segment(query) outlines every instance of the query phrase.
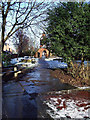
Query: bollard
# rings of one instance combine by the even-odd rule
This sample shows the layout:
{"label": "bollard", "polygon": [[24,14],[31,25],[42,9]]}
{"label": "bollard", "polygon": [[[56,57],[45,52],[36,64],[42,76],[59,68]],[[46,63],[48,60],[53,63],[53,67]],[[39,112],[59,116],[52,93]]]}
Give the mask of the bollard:
{"label": "bollard", "polygon": [[14,69],[14,77],[17,77],[19,73],[20,73],[22,72],[17,70],[17,66],[15,66]]}
{"label": "bollard", "polygon": [[14,70],[14,77],[18,77],[16,76],[18,75],[16,71],[17,71],[17,67],[15,65]]}

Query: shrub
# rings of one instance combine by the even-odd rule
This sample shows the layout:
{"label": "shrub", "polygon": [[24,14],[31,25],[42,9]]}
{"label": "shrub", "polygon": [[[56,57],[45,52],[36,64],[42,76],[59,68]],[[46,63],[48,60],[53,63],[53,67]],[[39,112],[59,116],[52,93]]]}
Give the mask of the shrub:
{"label": "shrub", "polygon": [[5,68],[6,67],[10,64],[11,57],[11,55],[12,54],[8,53],[3,52],[2,55],[2,64]]}

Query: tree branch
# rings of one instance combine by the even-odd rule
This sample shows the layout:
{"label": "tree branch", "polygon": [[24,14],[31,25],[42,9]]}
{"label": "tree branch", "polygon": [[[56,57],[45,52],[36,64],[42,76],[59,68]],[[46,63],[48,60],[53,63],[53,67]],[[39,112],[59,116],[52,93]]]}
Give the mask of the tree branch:
{"label": "tree branch", "polygon": [[35,1],[29,12],[28,12],[23,21],[17,24],[18,25],[20,25],[24,23],[28,16],[31,12],[34,7],[36,0]]}

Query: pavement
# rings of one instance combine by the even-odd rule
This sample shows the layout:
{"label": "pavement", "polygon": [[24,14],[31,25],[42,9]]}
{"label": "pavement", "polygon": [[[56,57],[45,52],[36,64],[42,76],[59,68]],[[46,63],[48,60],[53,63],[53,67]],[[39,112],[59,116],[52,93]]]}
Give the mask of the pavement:
{"label": "pavement", "polygon": [[34,71],[28,72],[22,77],[18,78],[18,80],[16,81],[14,80],[6,82],[3,83],[3,106],[2,104],[3,110],[2,108],[3,115],[3,119],[6,118],[19,118],[25,119],[23,118],[36,119],[45,119],[43,118],[51,119],[49,115],[46,112],[47,106],[43,104],[43,100],[42,98],[43,94],[46,94],[47,92],[56,91],[71,89],[73,89],[73,86],[71,86],[68,84],[64,84],[59,81],[61,80],[51,77],[49,68],[48,70],[47,68],[48,64],[43,60],[39,60],[39,65],[32,70]]}

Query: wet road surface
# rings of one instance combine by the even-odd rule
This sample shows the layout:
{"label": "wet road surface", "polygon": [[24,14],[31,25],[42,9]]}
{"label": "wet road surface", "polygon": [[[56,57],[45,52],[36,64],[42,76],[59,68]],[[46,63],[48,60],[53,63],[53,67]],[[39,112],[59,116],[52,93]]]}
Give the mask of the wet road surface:
{"label": "wet road surface", "polygon": [[46,106],[44,105],[41,96],[42,98],[42,94],[44,94],[50,91],[57,91],[67,89],[72,89],[73,87],[67,84],[64,84],[60,82],[60,80],[51,77],[49,71],[51,70],[47,69],[48,65],[44,60],[39,60],[39,66],[35,67],[33,71],[26,74],[17,81],[9,81],[3,84],[3,118],[49,118],[49,117],[46,112]]}

